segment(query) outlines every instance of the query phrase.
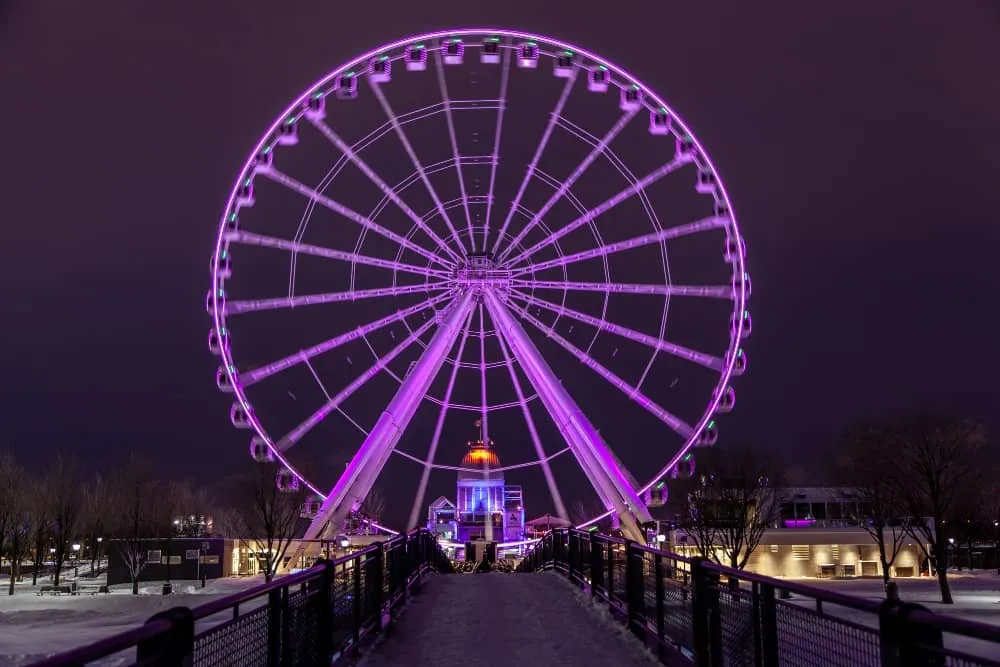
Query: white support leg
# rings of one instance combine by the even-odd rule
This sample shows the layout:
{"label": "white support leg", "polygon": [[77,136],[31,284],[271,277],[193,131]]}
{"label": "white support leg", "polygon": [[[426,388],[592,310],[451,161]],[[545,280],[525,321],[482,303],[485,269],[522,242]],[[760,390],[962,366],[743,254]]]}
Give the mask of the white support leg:
{"label": "white support leg", "polygon": [[349,464],[344,474],[327,497],[302,539],[309,540],[321,539],[329,531],[338,531],[354,505],[364,500],[438,373],[461,331],[475,301],[473,290],[466,290],[456,301],[441,323],[427,347]]}
{"label": "white support leg", "polygon": [[645,535],[638,522],[651,521],[648,509],[616,464],[606,444],[563,386],[518,322],[493,290],[484,290],[484,302],[498,330],[517,359],[583,470],[604,502],[615,511],[620,520],[622,529],[628,539],[645,543]]}

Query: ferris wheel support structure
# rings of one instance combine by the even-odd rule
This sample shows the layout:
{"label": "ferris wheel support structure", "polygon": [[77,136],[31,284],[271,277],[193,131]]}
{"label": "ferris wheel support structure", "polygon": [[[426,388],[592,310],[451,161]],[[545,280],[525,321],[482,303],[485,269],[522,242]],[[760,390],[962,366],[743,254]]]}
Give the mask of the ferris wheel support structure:
{"label": "ferris wheel support structure", "polygon": [[492,288],[484,291],[484,301],[500,335],[520,361],[522,368],[593,487],[607,508],[617,514],[623,533],[630,539],[643,543],[646,539],[639,522],[645,523],[652,520],[648,510],[636,491],[621,472],[599,434],[563,386],[518,322]]}
{"label": "ferris wheel support structure", "polygon": [[[364,500],[445,361],[448,353],[454,345],[475,302],[475,293],[467,288],[445,315],[438,329],[408,376],[403,382],[359,449],[348,465],[346,471],[326,498],[303,537],[304,541],[334,537],[327,534],[329,530],[338,530],[354,507]],[[296,562],[305,546],[304,542],[288,562]]]}

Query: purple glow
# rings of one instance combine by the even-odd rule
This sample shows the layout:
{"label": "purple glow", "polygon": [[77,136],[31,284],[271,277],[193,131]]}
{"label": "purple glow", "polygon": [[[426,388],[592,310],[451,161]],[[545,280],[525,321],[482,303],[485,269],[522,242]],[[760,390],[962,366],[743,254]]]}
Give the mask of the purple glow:
{"label": "purple glow", "polygon": [[785,528],[802,528],[815,526],[816,522],[816,519],[785,519],[783,522]]}
{"label": "purple glow", "polygon": [[[405,318],[426,308],[453,299],[453,310],[448,316],[449,323],[471,288],[483,290],[487,305],[495,301],[499,308],[486,306],[496,323],[499,312],[505,319],[504,336],[514,336],[509,347],[513,357],[524,366],[533,366],[532,384],[542,393],[538,383],[547,386],[543,398],[588,475],[599,489],[597,493],[621,516],[627,520],[630,506],[636,510],[642,507],[636,490],[631,488],[614,463],[611,453],[568,395],[563,396],[551,385],[552,370],[537,354],[526,335],[494,292],[503,285],[466,285],[465,296],[458,296],[453,276],[454,263],[461,263],[466,248],[430,183],[427,174],[475,159],[485,159],[491,163],[490,193],[484,200],[489,208],[493,203],[493,179],[498,161],[499,130],[502,125],[509,57],[516,45],[526,41],[538,42],[544,46],[537,47],[530,65],[535,66],[539,55],[549,55],[546,49],[567,50],[575,53],[579,61],[556,76],[567,76],[566,83],[509,212],[494,241],[493,252],[508,259],[513,251],[518,253],[507,262],[507,267],[518,263],[518,268],[507,277],[507,285],[514,288],[592,291],[611,293],[655,294],[661,296],[684,296],[732,299],[735,313],[743,313],[749,291],[749,280],[736,280],[731,287],[693,287],[662,285],[628,285],[616,283],[607,278],[605,283],[578,283],[528,280],[544,269],[564,267],[575,262],[602,257],[634,247],[656,243],[725,226],[729,237],[734,240],[728,259],[733,265],[734,275],[745,275],[745,250],[735,217],[719,216],[616,243],[597,247],[536,265],[531,263],[532,256],[539,250],[554,243],[577,228],[593,223],[600,216],[629,197],[641,192],[643,187],[673,170],[670,162],[592,210],[584,212],[567,226],[546,233],[546,240],[525,249],[518,248],[518,241],[524,238],[524,230],[512,239],[506,232],[563,110],[577,77],[578,70],[594,63],[607,64],[603,80],[605,86],[618,84],[623,81],[635,84],[639,100],[644,99],[670,122],[671,131],[684,138],[691,150],[687,150],[675,162],[686,161],[695,154],[699,156],[706,175],[699,184],[700,191],[715,193],[724,210],[732,213],[732,205],[710,159],[684,123],[654,92],[623,70],[586,50],[540,36],[497,29],[466,29],[420,35],[380,47],[333,71],[315,84],[278,117],[252,151],[231,193],[224,212],[216,247],[215,258],[222,257],[230,242],[269,247],[290,253],[312,255],[337,261],[371,265],[390,271],[405,271],[444,281],[438,285],[430,283],[415,287],[368,290],[367,298],[392,298],[410,289],[414,293],[442,289],[451,291],[395,314],[370,323],[360,323],[359,332],[369,332]],[[386,101],[380,86],[389,82],[376,83],[369,78],[370,86],[389,119],[388,126],[394,131],[412,161],[417,173],[415,177],[423,182],[439,213],[452,235],[453,247],[431,232],[425,220],[407,207],[398,194],[405,186],[389,187],[376,176],[374,168],[365,169],[358,155],[366,141],[370,143],[389,130],[385,125],[358,143],[346,148],[333,139],[333,130],[302,111],[310,98],[327,94],[329,86],[348,70],[366,70],[371,59],[383,53],[389,54],[392,59],[400,59],[403,47],[420,42],[438,42],[446,37],[469,36],[475,35],[497,35],[503,39],[504,67],[499,103],[489,100],[449,100],[446,89],[442,89],[443,103],[397,117]],[[412,241],[410,235],[401,236],[390,231],[369,218],[321,194],[322,188],[314,190],[267,166],[259,167],[255,161],[260,154],[270,150],[280,126],[287,118],[305,117],[319,129],[328,128],[327,139],[348,156],[371,181],[381,188],[387,199],[398,206],[435,244],[440,252],[434,252]],[[280,446],[267,436],[245,395],[245,388],[317,355],[335,348],[364,334],[352,331],[260,368],[238,374],[228,344],[219,346],[212,352],[222,357],[222,364],[237,405],[247,416],[248,426],[253,428],[272,451],[278,461],[313,492],[325,499],[324,507],[338,513],[346,499],[364,496],[395,446],[400,434],[426,390],[418,395],[406,391],[407,400],[400,399],[413,374],[407,377],[389,407],[406,418],[385,417],[392,414],[388,408],[358,452],[350,467],[328,496],[322,493],[289,464],[280,451],[294,442],[298,429],[279,441]],[[243,232],[229,225],[230,216],[235,216],[240,208],[252,206],[253,177],[258,174],[270,179],[372,232],[388,239],[398,245],[396,262]],[[743,336],[745,318],[736,317],[729,351],[720,359],[675,346],[668,350],[669,343],[654,337],[636,338],[643,335],[602,319],[596,320],[603,330],[706,365],[718,371],[720,382],[700,420],[694,426],[684,424],[690,434],[685,444],[670,462],[638,492],[642,493],[653,485],[685,455],[717,411],[735,366],[738,362],[736,351]],[[217,340],[228,334],[226,315],[277,307],[289,307],[309,304],[337,303],[345,299],[336,294],[291,296],[287,298],[250,301],[225,301],[223,286],[231,278],[229,265],[215,259],[212,270],[212,288],[209,301]],[[425,169],[418,159],[406,137],[403,126],[417,118],[419,114],[428,115],[445,112],[455,157],[442,166],[432,165]],[[455,145],[452,114],[465,108],[497,108],[497,133],[492,155],[474,157],[460,156]],[[422,371],[420,381],[429,383],[440,369],[451,346],[457,339],[460,327],[442,325],[421,359],[421,369],[428,369],[429,376],[425,378]],[[556,190],[541,211],[531,215],[529,225],[542,225],[541,218],[562,197],[572,198],[570,188],[600,151],[596,147],[563,184],[556,184]],[[587,316],[519,292],[517,297],[549,309],[562,315],[576,319]],[[569,350],[604,378],[614,383],[621,380],[580,350]],[[381,359],[360,378],[339,394],[355,390],[384,368],[389,359],[388,355]],[[460,181],[463,196],[456,204],[465,208],[470,243],[475,249],[476,243],[468,207],[472,200],[464,194],[464,181]],[[398,261],[404,248],[425,258],[429,267],[415,267]],[[446,329],[450,344],[440,352],[440,359],[427,360],[430,349]],[[487,247],[491,209],[488,208],[486,224],[482,227],[483,251]],[[517,390],[518,401],[504,405],[519,405],[526,411],[527,398]],[[511,361],[502,337],[498,336],[508,367],[512,371]],[[501,406],[487,406],[484,395],[481,410],[486,413]],[[606,144],[616,131],[612,128],[600,143]],[[450,403],[450,392],[442,407],[442,419]],[[433,445],[432,452],[424,467],[427,472],[433,464]],[[422,49],[423,63],[429,55],[431,49]],[[539,460],[525,465],[548,461],[539,451]],[[665,416],[670,415],[662,407],[654,406]],[[654,407],[648,400],[644,406],[648,410]],[[365,298],[364,294],[355,293],[354,298]],[[480,372],[485,374],[485,365],[480,363]],[[277,142],[291,146],[291,140]],[[440,68],[441,57],[438,53],[436,59]],[[637,111],[629,106],[629,115]],[[628,113],[619,122],[627,122]],[[461,169],[457,169],[458,177],[462,179]],[[333,499],[339,493],[341,500]]]}

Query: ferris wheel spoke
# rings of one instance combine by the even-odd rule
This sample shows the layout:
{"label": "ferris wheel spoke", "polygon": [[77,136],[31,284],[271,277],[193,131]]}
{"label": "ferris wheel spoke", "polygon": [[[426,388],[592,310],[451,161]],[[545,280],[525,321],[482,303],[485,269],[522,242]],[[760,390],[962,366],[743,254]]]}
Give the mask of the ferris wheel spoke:
{"label": "ferris wheel spoke", "polygon": [[[592,164],[606,149],[636,115],[637,111],[628,111],[622,115],[610,130],[606,133],[542,207],[511,241],[497,259],[498,263],[502,263],[526,236],[551,209],[573,186]],[[558,115],[555,120],[558,124]]]}
{"label": "ferris wheel spoke", "polygon": [[479,364],[480,378],[481,407],[480,412],[482,441],[489,443],[489,435],[488,420],[489,408],[486,379],[487,375],[487,362],[485,340],[486,340],[485,313],[483,303],[478,303],[479,329],[479,352],[480,360]]}
{"label": "ferris wheel spoke", "polygon": [[470,310],[460,337],[455,357],[456,361],[452,366],[448,381],[441,403],[440,409],[428,452],[428,456],[426,461],[418,459],[398,450],[396,452],[422,463],[423,467],[414,504],[411,511],[408,527],[415,528],[418,524],[420,513],[424,507],[424,501],[431,471],[434,467],[434,462],[444,425],[446,415],[451,405],[451,399],[460,365],[456,362],[462,359],[464,351],[471,329],[474,314]]}
{"label": "ferris wheel spoke", "polygon": [[503,262],[508,268],[513,267],[527,260],[537,252],[579,228],[591,222],[652,184],[678,169],[688,162],[688,158],[675,158],[629,186],[570,223],[558,229],[539,242],[523,251],[513,258]]}
{"label": "ferris wheel spoke", "polygon": [[491,222],[491,217],[494,201],[495,178],[498,166],[501,135],[503,124],[504,113],[506,106],[506,98],[510,69],[510,55],[513,49],[505,49],[503,55],[499,96],[500,104],[498,109],[493,148],[491,169],[488,190],[488,195],[483,234],[482,250],[486,253],[488,246],[488,239]]}
{"label": "ferris wheel spoke", "polygon": [[433,382],[461,331],[463,322],[468,318],[474,304],[474,294],[470,289],[453,302],[429,344],[382,414],[334,487],[324,501],[319,513],[306,531],[304,539],[317,539],[331,525],[337,530],[354,505],[362,500],[368,493]]}
{"label": "ferris wheel spoke", "polygon": [[440,282],[359,290],[346,290],[348,291],[253,300],[242,300],[228,301],[225,305],[226,315],[234,315],[271,310],[288,309],[306,306],[355,301],[377,298],[401,296],[403,295],[451,289],[449,282]]}
{"label": "ferris wheel spoke", "polygon": [[460,155],[453,116],[445,78],[441,43],[436,51],[435,63],[438,83],[441,93],[445,111],[445,117],[456,166],[456,172],[465,214],[469,236],[469,242],[474,253],[476,249],[475,239],[469,207],[463,172],[461,166]]}
{"label": "ferris wheel spoke", "polygon": [[[625,327],[607,321],[515,290],[511,296],[522,300],[533,306],[543,308],[563,317],[568,317],[594,327],[599,330],[614,334],[654,349],[691,362],[718,372],[724,369],[725,363],[723,359],[663,340],[659,338]],[[522,313],[527,314],[526,310],[517,309]],[[542,326],[547,331],[551,328]]]}
{"label": "ferris wheel spoke", "polygon": [[662,296],[677,296],[728,299],[733,298],[733,289],[731,285],[717,286],[703,286],[617,283],[611,282],[581,282],[514,279],[510,285],[515,288],[544,289],[571,291],[579,291],[624,294],[640,294]]}
{"label": "ferris wheel spoke", "polygon": [[428,320],[414,331],[385,355],[378,358],[371,366],[328,401],[318,410],[294,429],[279,440],[276,445],[279,451],[284,452],[297,443],[330,414],[339,408],[341,404],[379,373],[408,347],[435,325],[435,320]]}
{"label": "ferris wheel spoke", "polygon": [[315,245],[306,244],[290,240],[238,230],[226,234],[225,241],[260,247],[272,248],[296,254],[302,254],[346,262],[372,266],[393,271],[397,271],[444,279],[448,279],[452,276],[450,272],[422,267],[402,262],[367,256],[352,252],[337,250]]}
{"label": "ferris wheel spoke", "polygon": [[513,278],[530,273],[536,273],[550,268],[567,266],[571,264],[614,254],[635,248],[725,227],[729,223],[729,218],[722,216],[710,216],[694,222],[663,229],[644,235],[568,255],[525,267],[511,269],[511,277]]}
{"label": "ferris wheel spoke", "polygon": [[245,388],[296,365],[333,350],[345,344],[368,335],[375,331],[405,319],[427,309],[432,309],[453,296],[448,293],[439,295],[366,324],[266,365],[239,374],[239,383]]}
{"label": "ferris wheel spoke", "polygon": [[368,230],[376,233],[416,253],[433,262],[448,268],[452,267],[449,263],[437,255],[401,236],[355,211],[309,187],[293,178],[270,167],[263,169],[259,169],[258,173],[304,196],[317,204],[334,212],[358,224]]}
{"label": "ferris wheel spoke", "polygon": [[560,96],[551,114],[541,139],[537,147],[503,223],[491,251],[496,254],[500,245],[527,188],[549,141],[556,124],[556,120],[560,115],[567,102],[576,79],[576,72],[575,68],[572,74],[568,77]]}
{"label": "ferris wheel spoke", "polygon": [[[464,253],[466,249],[462,240],[429,179],[428,175],[420,160],[408,139],[404,130],[388,102],[379,84],[370,81],[370,85],[384,112],[392,125],[397,137],[411,161],[426,189],[453,238],[458,248]],[[456,156],[456,170],[460,170],[460,163]]]}
{"label": "ferris wheel spoke", "polygon": [[532,418],[524,392],[515,371],[512,359],[503,337],[498,335],[497,340],[506,366],[527,427],[546,481],[548,489],[558,516],[563,519],[568,521],[568,514],[549,462],[550,458],[547,458],[533,418]]}
{"label": "ferris wheel spoke", "polygon": [[383,194],[399,208],[420,229],[431,238],[434,243],[457,262],[461,261],[461,257],[445,243],[443,239],[427,226],[423,219],[414,212],[402,199],[393,188],[388,185],[357,153],[322,120],[313,116],[308,117],[313,125],[373,183],[381,190]]}
{"label": "ferris wheel spoke", "polygon": [[694,429],[687,423],[671,413],[644,394],[639,388],[632,385],[606,367],[582,350],[578,348],[531,315],[525,310],[511,303],[511,308],[524,319],[529,322],[579,360],[644,409],[656,417],[686,440],[694,433]]}
{"label": "ferris wheel spoke", "polygon": [[615,510],[621,519],[623,529],[628,537],[637,541],[645,539],[638,523],[651,520],[648,510],[609,453],[608,448],[596,430],[560,382],[518,322],[493,290],[485,290],[483,297],[499,336],[505,339],[511,351],[519,360],[523,369],[581,467],[606,506]]}

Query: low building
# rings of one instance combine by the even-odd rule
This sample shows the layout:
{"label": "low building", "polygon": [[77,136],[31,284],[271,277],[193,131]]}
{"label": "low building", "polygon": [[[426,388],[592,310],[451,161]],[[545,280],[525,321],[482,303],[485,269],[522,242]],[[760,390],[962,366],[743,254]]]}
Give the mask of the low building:
{"label": "low building", "polygon": [[[871,508],[861,500],[862,495],[853,489],[834,487],[799,487],[782,489],[778,515],[768,520],[768,526],[747,562],[746,571],[777,577],[881,577],[883,573],[877,541],[866,526],[871,524]],[[902,535],[901,521],[890,521],[886,529],[887,556],[892,563],[889,575],[895,578],[914,577],[929,573],[923,549],[911,535]],[[692,531],[679,528],[668,532],[668,549],[683,555],[694,556],[699,552]],[[894,533],[899,536],[897,553],[893,554]]]}
{"label": "low building", "polygon": [[[221,538],[187,538],[179,537],[174,539],[158,538],[143,539],[135,544],[139,547],[136,551],[145,561],[138,578],[140,582],[167,580],[169,562],[169,579],[174,581],[208,579],[215,579],[236,574],[232,567],[232,541]],[[105,541],[108,561],[108,586],[131,583],[132,575],[124,556],[130,549],[125,541],[113,539]]]}

